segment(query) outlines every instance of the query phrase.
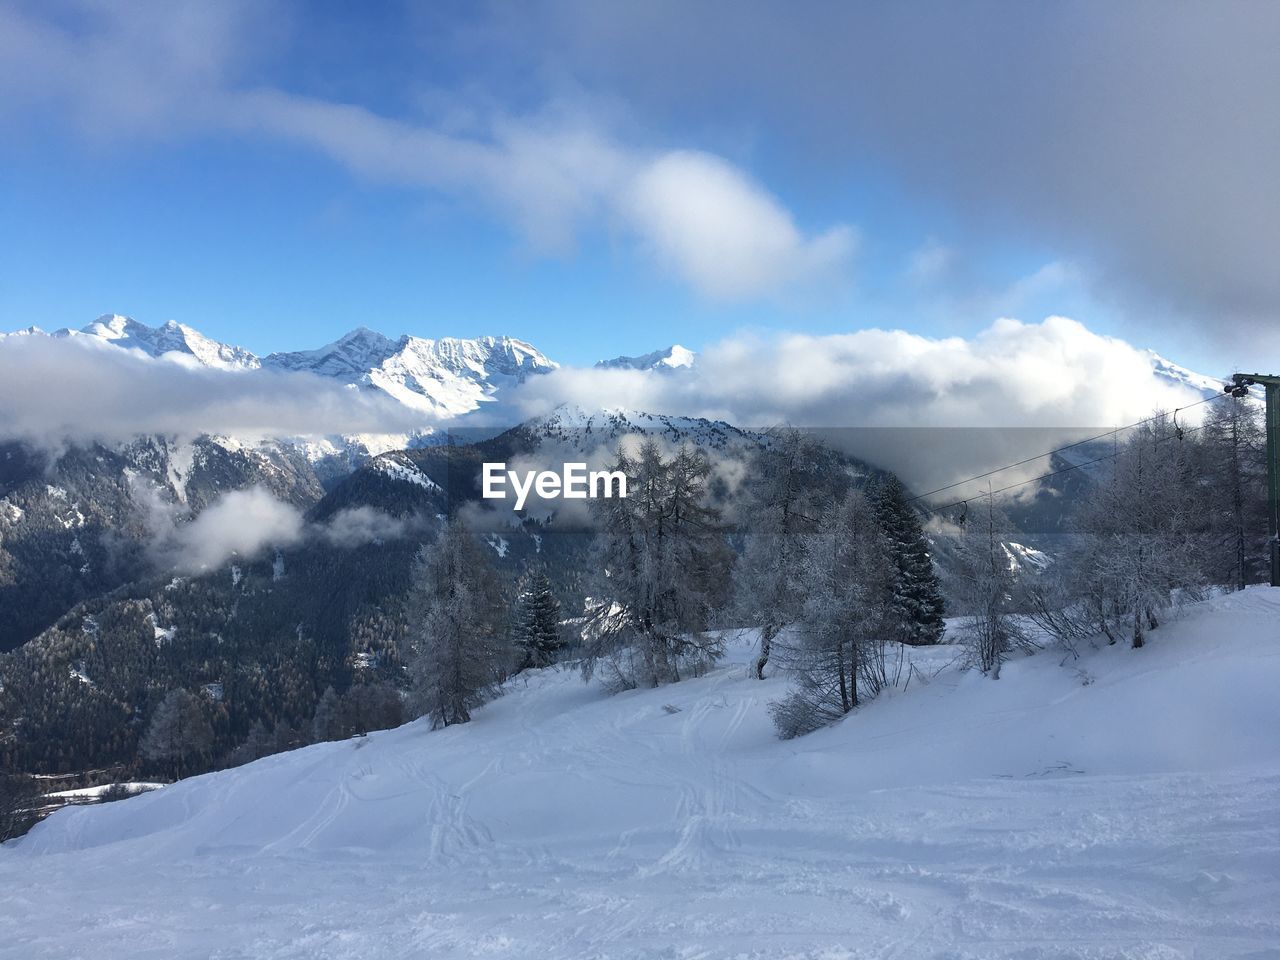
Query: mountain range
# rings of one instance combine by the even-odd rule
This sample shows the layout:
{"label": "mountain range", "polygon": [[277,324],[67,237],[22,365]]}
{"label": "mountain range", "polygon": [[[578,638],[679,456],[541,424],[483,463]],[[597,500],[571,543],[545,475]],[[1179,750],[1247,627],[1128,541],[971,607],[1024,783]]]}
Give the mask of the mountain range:
{"label": "mountain range", "polygon": [[[224,370],[272,370],[311,373],[357,388],[377,390],[433,419],[454,417],[473,411],[510,386],[559,368],[559,364],[525,341],[507,336],[425,338],[411,335],[392,338],[362,326],[319,348],[272,353],[262,358],[244,348],[214,340],[191,327],[171,320],[155,328],[121,315],[106,314],[81,329],[63,328],[48,334],[34,326],[6,336],[88,337],[119,348],[139,351],[149,356]],[[640,370],[676,370],[692,368],[697,354],[681,345],[674,345],[641,356],[612,358],[595,364],[600,368]]]}

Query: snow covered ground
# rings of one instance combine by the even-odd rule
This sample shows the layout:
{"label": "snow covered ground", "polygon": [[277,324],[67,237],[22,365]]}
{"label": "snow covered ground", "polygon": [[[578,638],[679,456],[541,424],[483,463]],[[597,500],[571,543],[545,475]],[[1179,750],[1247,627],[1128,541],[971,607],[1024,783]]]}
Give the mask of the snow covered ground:
{"label": "snow covered ground", "polygon": [[7,958],[386,958],[397,957],[594,958],[1054,958],[1159,960],[1280,956],[1280,592],[1265,587],[1211,600],[1155,632],[1144,651],[1107,647],[1065,664],[1056,651],[1014,661],[997,683],[946,665],[954,650],[925,650],[920,660],[938,676],[874,703],[836,728],[785,744],[774,738],[765,708],[784,682],[748,680],[745,643],[714,674],[667,688],[606,697],[572,673],[552,670],[529,677],[463,727],[432,733],[421,723],[351,741],[314,746],[105,806],[67,809],[0,851],[0,956]]}

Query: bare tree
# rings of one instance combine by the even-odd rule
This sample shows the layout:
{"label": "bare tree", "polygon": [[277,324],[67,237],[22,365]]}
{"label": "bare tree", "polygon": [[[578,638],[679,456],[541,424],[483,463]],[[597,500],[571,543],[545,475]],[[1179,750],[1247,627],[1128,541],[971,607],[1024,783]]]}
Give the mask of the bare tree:
{"label": "bare tree", "polygon": [[1071,519],[1078,537],[1063,571],[1074,579],[1067,592],[1083,604],[1096,629],[1113,642],[1127,634],[1134,649],[1144,646],[1146,633],[1158,626],[1160,612],[1179,599],[1195,597],[1204,579],[1202,541],[1197,535],[1199,509],[1191,446],[1179,439],[1167,418],[1161,417],[1138,427],[1117,453],[1110,477]]}
{"label": "bare tree", "polygon": [[774,431],[766,443],[748,461],[740,505],[740,522],[745,532],[743,550],[734,571],[733,612],[740,624],[758,629],[761,649],[754,668],[756,677],[762,679],[771,655],[773,640],[784,627],[798,619],[806,591],[800,569],[805,537],[816,530],[824,498],[832,494],[822,472],[821,444],[793,427]]}
{"label": "bare tree", "polygon": [[679,680],[683,672],[699,672],[722,654],[722,641],[705,631],[732,562],[714,511],[704,502],[710,467],[704,455],[684,446],[668,459],[652,438],[642,441],[634,458],[620,449],[615,467],[628,475],[628,497],[597,501],[596,557],[600,572],[595,622],[585,633],[584,675],[589,678],[598,672],[612,689],[658,685]]}
{"label": "bare tree", "polygon": [[770,706],[779,735],[785,738],[801,735],[845,716],[866,699],[879,694],[890,681],[886,663],[887,648],[908,638],[910,626],[895,595],[898,572],[891,546],[865,497],[855,490],[822,522],[820,531],[806,537],[803,565],[807,593],[797,624],[779,637],[777,646],[783,666],[793,674],[795,686],[790,694]]}
{"label": "bare tree", "polygon": [[970,661],[984,673],[998,679],[1002,662],[1015,647],[1028,645],[1028,638],[1013,610],[1013,599],[1016,586],[1013,565],[1004,543],[1010,525],[988,494],[981,509],[967,515],[951,567],[955,595],[964,618],[960,628],[961,638],[969,652]]}
{"label": "bare tree", "polygon": [[318,701],[312,721],[312,741],[318,743],[344,739],[351,734],[344,722],[341,699],[333,687],[328,685]]}
{"label": "bare tree", "polygon": [[1206,500],[1203,518],[1206,530],[1208,561],[1206,571],[1212,581],[1240,590],[1250,583],[1265,579],[1267,568],[1267,482],[1265,460],[1265,433],[1260,405],[1253,399],[1230,397],[1211,407],[1205,417],[1199,440],[1201,487]]}
{"label": "bare tree", "polygon": [[15,838],[27,832],[37,819],[35,809],[38,799],[34,780],[30,775],[0,772],[0,842]]}
{"label": "bare tree", "polygon": [[159,706],[140,742],[139,752],[147,760],[172,762],[175,778],[180,780],[190,761],[208,757],[213,745],[213,730],[199,698],[186,690],[178,689],[169,692]]}

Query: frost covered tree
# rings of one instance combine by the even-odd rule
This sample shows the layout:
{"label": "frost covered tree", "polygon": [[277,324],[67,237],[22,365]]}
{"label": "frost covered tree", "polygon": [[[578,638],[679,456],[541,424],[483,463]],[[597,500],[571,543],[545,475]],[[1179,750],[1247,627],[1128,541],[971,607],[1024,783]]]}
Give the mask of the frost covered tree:
{"label": "frost covered tree", "polygon": [[1144,646],[1146,633],[1159,625],[1159,614],[1181,596],[1193,596],[1203,582],[1203,541],[1197,534],[1201,510],[1190,444],[1180,441],[1165,416],[1138,426],[1116,454],[1110,476],[1071,518],[1078,538],[1063,569],[1073,581],[1066,592],[1080,602],[1096,629],[1113,642],[1127,634],[1134,649]]}
{"label": "frost covered tree", "polygon": [[450,520],[437,540],[421,549],[414,563],[408,606],[411,655],[410,670],[420,710],[438,727],[469,721],[472,710],[494,695],[510,655],[501,627],[502,600],[497,577],[491,563],[465,525],[457,518]]}
{"label": "frost covered tree", "polygon": [[520,668],[547,666],[555,662],[564,646],[560,625],[561,609],[545,571],[539,570],[529,577],[517,600],[513,639],[520,658]]}
{"label": "frost covered tree", "polygon": [[263,721],[259,719],[253,723],[245,741],[232,750],[228,758],[228,766],[240,766],[269,755],[275,752],[274,738]]}
{"label": "frost covered tree", "polygon": [[1013,610],[1013,600],[1016,587],[1014,568],[1003,542],[1011,526],[988,495],[979,509],[969,513],[962,528],[950,569],[954,596],[964,617],[959,631],[971,663],[986,674],[998,679],[1001,665],[1012,650],[1027,643],[1027,636]]}
{"label": "frost covered tree", "polygon": [[798,618],[807,589],[800,570],[805,537],[816,531],[820,512],[833,495],[829,474],[823,474],[822,447],[816,440],[793,427],[774,431],[766,444],[748,459],[739,505],[740,525],[744,533],[743,550],[734,569],[733,612],[737,623],[757,629],[760,636],[760,651],[754,667],[756,677],[762,679],[771,655],[773,641],[780,631]]}
{"label": "frost covered tree", "polygon": [[404,722],[404,703],[399,690],[392,684],[386,681],[355,683],[341,699],[341,722],[347,736],[396,727]]}
{"label": "frost covered tree", "polygon": [[778,645],[779,659],[795,680],[790,694],[770,706],[771,713],[781,738],[799,736],[837,720],[883,690],[890,682],[886,651],[896,642],[906,639],[911,628],[897,599],[898,569],[891,543],[878,522],[873,509],[863,494],[854,490],[822,520],[819,531],[805,536],[802,563],[806,594],[797,622]]}
{"label": "frost covered tree", "polygon": [[318,743],[345,739],[349,734],[344,725],[341,699],[333,687],[328,685],[318,701],[312,722],[312,741]]}
{"label": "frost covered tree", "polygon": [[185,690],[178,689],[169,692],[156,710],[148,727],[140,741],[139,752],[147,760],[172,763],[175,777],[179,780],[190,763],[207,758],[213,745],[213,731],[199,698]]}
{"label": "frost covered tree", "polygon": [[722,654],[722,641],[705,632],[713,609],[718,607],[732,560],[718,523],[718,513],[705,503],[710,466],[705,456],[686,445],[667,458],[652,437],[642,441],[633,457],[620,448],[614,470],[624,471],[628,478],[628,497],[596,500],[597,532],[595,554],[599,572],[594,621],[586,632],[584,642],[584,675],[589,678],[599,672],[608,687],[615,689],[657,685],[678,680],[684,672],[702,670]]}
{"label": "frost covered tree", "polygon": [[875,485],[869,494],[874,514],[888,541],[895,561],[895,601],[908,628],[906,642],[915,645],[935,644],[941,640],[944,628],[944,604],[940,584],[920,517],[908,501],[906,490],[896,476],[891,475]]}
{"label": "frost covered tree", "polygon": [[1268,553],[1267,488],[1264,427],[1261,408],[1257,402],[1246,398],[1226,397],[1208,409],[1201,429],[1198,442],[1202,480],[1199,486],[1206,500],[1203,518],[1206,528],[1206,573],[1212,581],[1238,590],[1266,578]]}

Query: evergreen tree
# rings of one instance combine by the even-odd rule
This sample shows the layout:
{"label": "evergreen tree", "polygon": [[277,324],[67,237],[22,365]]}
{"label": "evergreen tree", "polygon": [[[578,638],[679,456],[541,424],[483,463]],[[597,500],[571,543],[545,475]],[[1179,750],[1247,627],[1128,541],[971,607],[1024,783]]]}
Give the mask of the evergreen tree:
{"label": "evergreen tree", "polygon": [[555,662],[564,645],[560,627],[561,607],[553,592],[551,582],[544,571],[539,570],[530,577],[517,602],[516,619],[513,639],[521,658],[520,670],[529,667],[545,667]]}
{"label": "evergreen tree", "polygon": [[500,623],[501,596],[494,568],[464,524],[457,518],[450,520],[436,542],[421,549],[414,563],[413,584],[409,598],[411,671],[422,714],[430,716],[435,727],[470,721],[470,711],[494,695],[510,654],[503,638]]}
{"label": "evergreen tree", "polygon": [[908,501],[906,490],[896,476],[891,475],[877,484],[870,495],[873,512],[887,539],[894,558],[897,571],[895,579],[895,601],[908,628],[905,642],[914,645],[936,644],[941,640],[944,630],[944,606],[939,579],[934,567],[927,538],[924,533],[921,518]]}
{"label": "evergreen tree", "polygon": [[147,760],[172,762],[175,776],[179,780],[189,764],[208,757],[213,743],[213,731],[199,698],[185,690],[179,689],[169,692],[157,709],[139,745],[139,753]]}

